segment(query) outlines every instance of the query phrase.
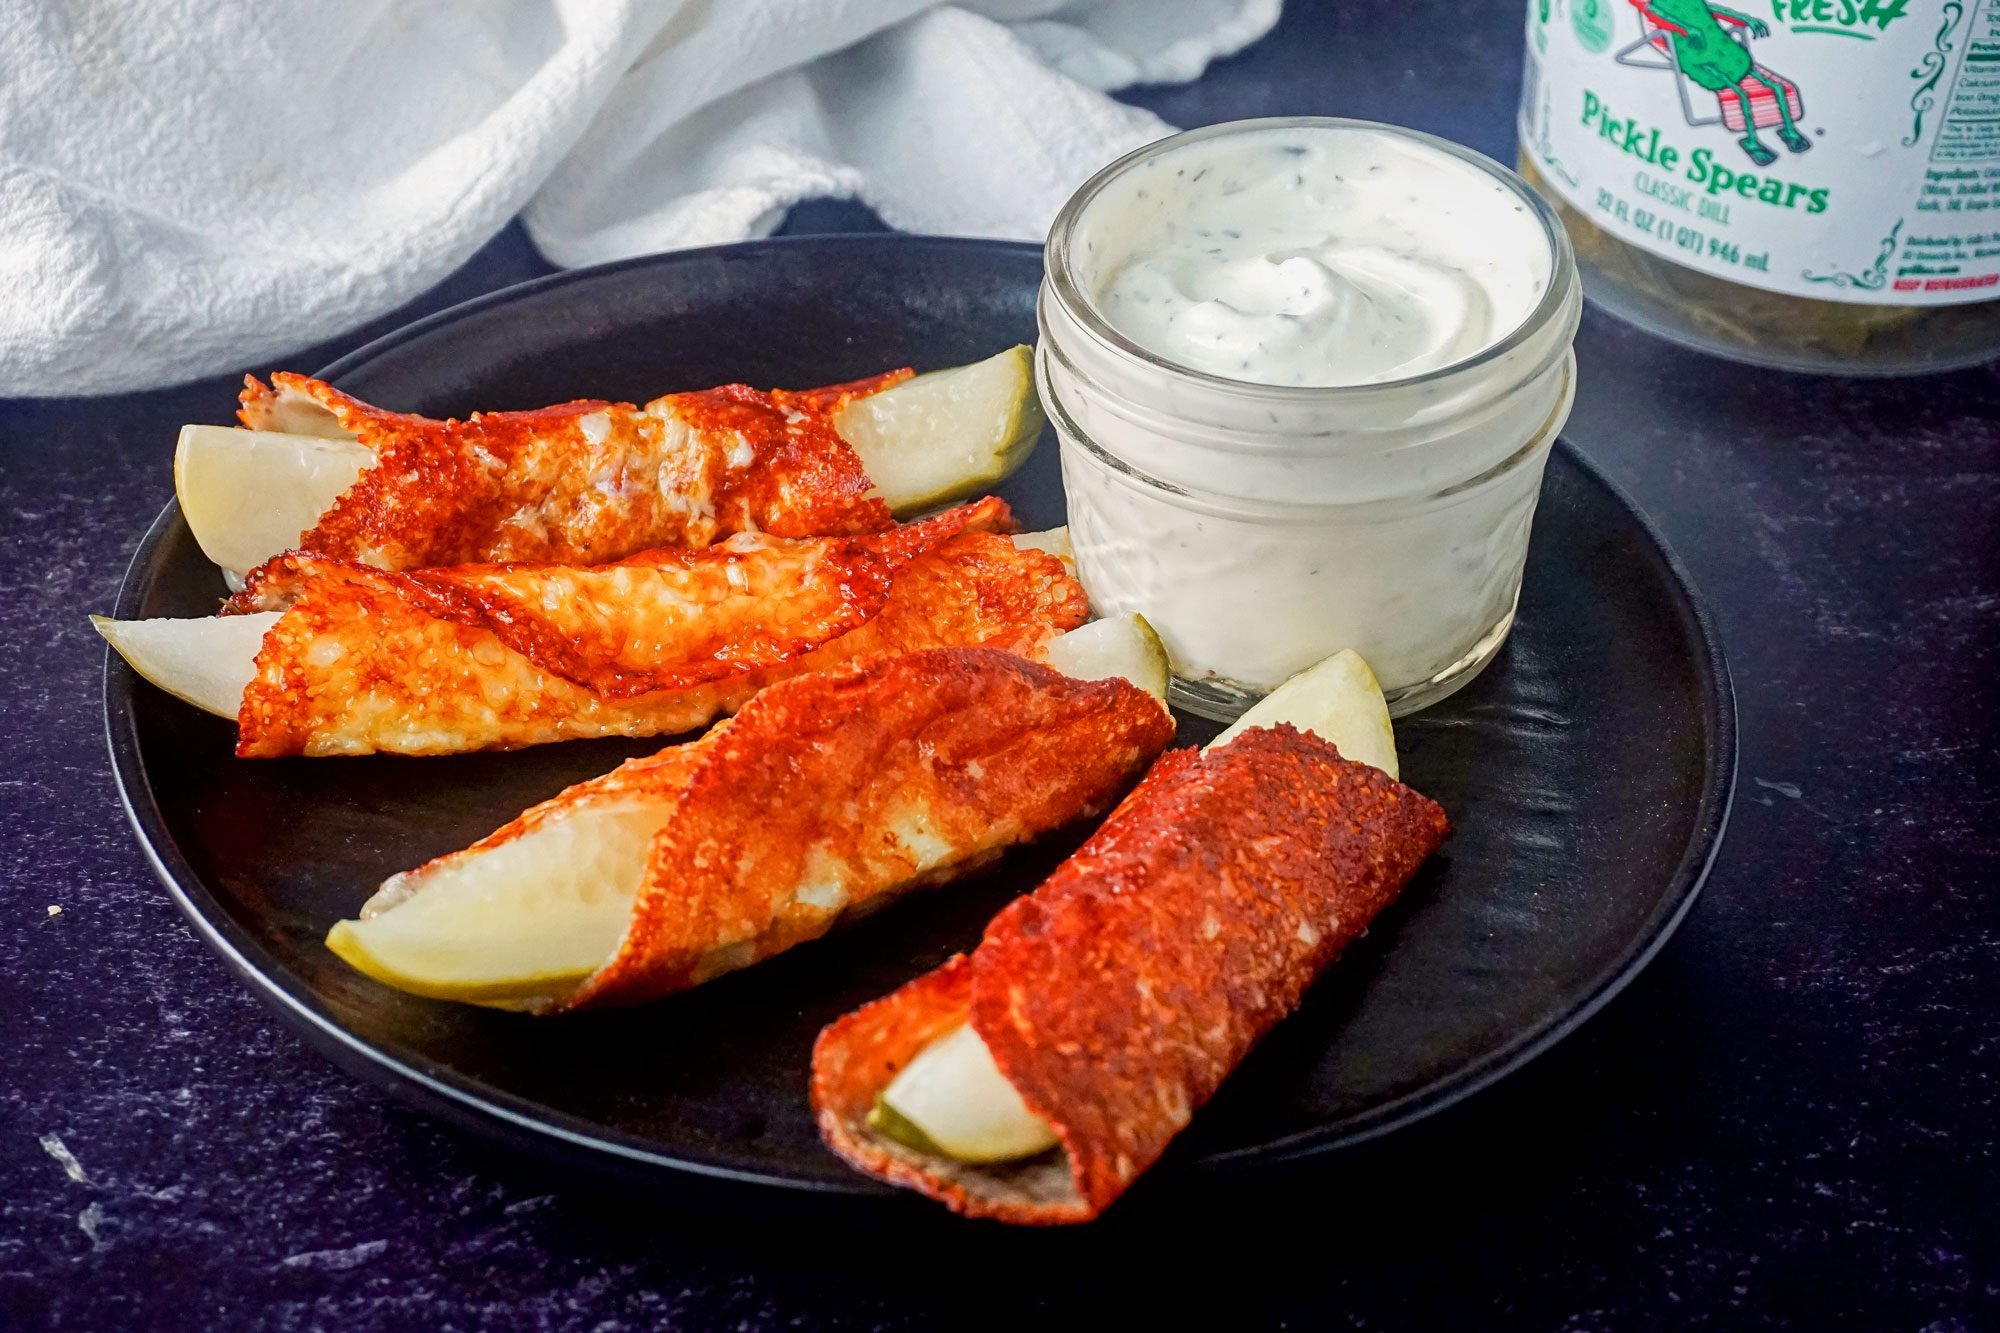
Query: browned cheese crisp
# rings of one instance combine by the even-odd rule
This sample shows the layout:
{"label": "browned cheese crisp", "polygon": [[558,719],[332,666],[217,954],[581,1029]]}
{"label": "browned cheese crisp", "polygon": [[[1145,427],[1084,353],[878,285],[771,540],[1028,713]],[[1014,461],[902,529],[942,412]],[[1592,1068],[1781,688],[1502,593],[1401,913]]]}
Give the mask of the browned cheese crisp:
{"label": "browned cheese crisp", "polygon": [[[1088,842],[1037,890],[997,915],[978,948],[825,1029],[814,1048],[812,1095],[823,1135],[835,1152],[868,1174],[923,1192],[962,1213],[1036,1225],[1093,1219],[1153,1163],[1263,1034],[1295,1008],[1312,982],[1397,894],[1449,831],[1440,806],[1370,766],[1343,760],[1332,745],[1287,726],[1249,731],[1209,754],[1181,750],[1165,756]],[[1028,1161],[991,1165],[959,1164],[917,1152],[870,1131],[865,1122],[876,1097],[929,1042],[969,1021],[1023,1101],[1058,1135],[1060,1147]]]}

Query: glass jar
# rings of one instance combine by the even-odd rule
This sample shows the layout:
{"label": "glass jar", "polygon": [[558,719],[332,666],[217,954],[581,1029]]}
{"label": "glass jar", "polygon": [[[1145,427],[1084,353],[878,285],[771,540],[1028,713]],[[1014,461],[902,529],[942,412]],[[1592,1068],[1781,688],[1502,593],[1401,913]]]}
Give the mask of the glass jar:
{"label": "glass jar", "polygon": [[[1425,134],[1366,122],[1304,117],[1209,126],[1143,148],[1101,171],[1065,206],[1051,230],[1039,303],[1038,387],[1059,436],[1071,536],[1082,581],[1101,614],[1142,613],[1160,634],[1173,661],[1173,702],[1209,717],[1228,720],[1294,673],[1344,648],[1355,648],[1373,667],[1395,714],[1406,714],[1450,695],[1491,660],[1511,627],[1542,471],[1573,398],[1579,285],[1568,239],[1548,207],[1511,171],[1469,150]],[[1101,286],[1120,263],[1120,196],[1174,155],[1236,135],[1381,134],[1401,153],[1441,155],[1469,184],[1530,220],[1523,231],[1543,252],[1548,277],[1530,314],[1486,347],[1424,373],[1356,385],[1278,385],[1233,379],[1173,362],[1122,334],[1101,311]]]}
{"label": "glass jar", "polygon": [[1906,374],[1970,365],[2000,353],[2000,171],[2000,74],[1987,73],[2000,46],[2000,14],[1954,1],[1939,9],[1888,4],[1776,5],[1753,13],[1699,0],[1660,0],[1645,6],[1614,0],[1530,1],[1520,132],[1521,171],[1552,200],[1572,239],[1588,296],[1610,312],[1661,336],[1741,361],[1787,369],[1852,374]]}

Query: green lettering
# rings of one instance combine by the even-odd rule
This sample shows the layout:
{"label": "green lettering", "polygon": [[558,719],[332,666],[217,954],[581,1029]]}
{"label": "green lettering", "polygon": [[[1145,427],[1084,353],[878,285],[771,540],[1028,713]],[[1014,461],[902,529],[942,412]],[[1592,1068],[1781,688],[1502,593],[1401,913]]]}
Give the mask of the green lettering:
{"label": "green lettering", "polygon": [[1880,30],[1884,30],[1895,20],[1904,16],[1908,0],[1863,0],[1859,15],[1860,23],[1872,23]]}

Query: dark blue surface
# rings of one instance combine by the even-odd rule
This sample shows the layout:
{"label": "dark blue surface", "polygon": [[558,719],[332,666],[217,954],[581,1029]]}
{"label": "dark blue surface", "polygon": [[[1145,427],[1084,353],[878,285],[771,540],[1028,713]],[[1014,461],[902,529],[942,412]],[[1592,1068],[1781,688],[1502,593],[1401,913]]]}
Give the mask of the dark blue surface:
{"label": "dark blue surface", "polygon": [[[1060,1322],[1387,1328],[1856,1327],[1948,1332],[1999,1327],[2000,857],[1995,850],[1995,676],[2000,667],[2000,381],[1991,368],[1906,383],[1841,382],[1746,370],[1668,347],[1591,312],[1580,336],[1581,390],[1569,434],[1649,509],[1710,599],[1731,657],[1742,716],[1742,784],[1729,838],[1702,902],[1657,962],[1624,996],[1544,1062],[1435,1127],[1220,1209],[1210,1225],[1163,1235],[1116,1216],[1091,1234],[972,1233],[941,1217],[919,1234],[814,1231],[593,1196],[520,1166],[346,1078],[292,1037],[194,940],[146,868],[115,804],[98,715],[102,649],[81,616],[109,606],[130,549],[169,494],[172,435],[234,392],[226,379],[110,401],[0,404],[0,1297],[0,1328],[920,1328],[1018,1314]],[[1489,7],[1296,3],[1279,33],[1194,86],[1135,97],[1179,123],[1312,111],[1401,121],[1509,158],[1521,15],[1503,0]],[[284,363],[314,366],[407,319],[545,270],[516,230],[413,308]],[[863,226],[862,210],[822,204],[795,213],[791,230]]]}

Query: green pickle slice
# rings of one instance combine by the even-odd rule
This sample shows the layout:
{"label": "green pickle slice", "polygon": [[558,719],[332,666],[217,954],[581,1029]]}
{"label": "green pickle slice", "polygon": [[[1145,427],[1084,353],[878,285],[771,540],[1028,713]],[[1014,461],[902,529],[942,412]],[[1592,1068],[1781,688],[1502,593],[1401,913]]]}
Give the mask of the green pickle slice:
{"label": "green pickle slice", "polygon": [[947,1159],[951,1156],[914,1123],[893,1108],[878,1094],[866,1119],[867,1128],[879,1135],[925,1155]]}

